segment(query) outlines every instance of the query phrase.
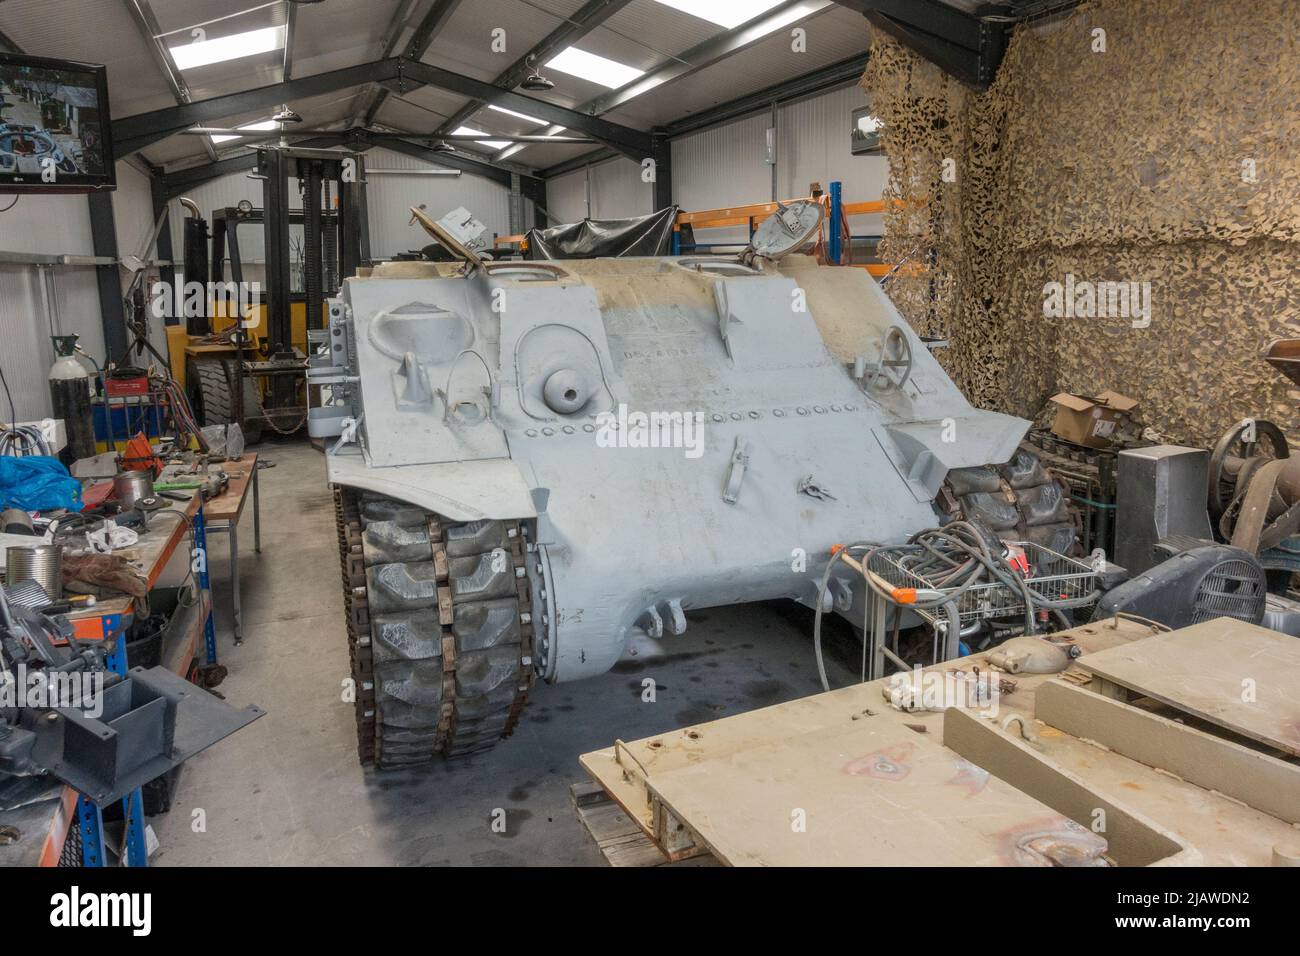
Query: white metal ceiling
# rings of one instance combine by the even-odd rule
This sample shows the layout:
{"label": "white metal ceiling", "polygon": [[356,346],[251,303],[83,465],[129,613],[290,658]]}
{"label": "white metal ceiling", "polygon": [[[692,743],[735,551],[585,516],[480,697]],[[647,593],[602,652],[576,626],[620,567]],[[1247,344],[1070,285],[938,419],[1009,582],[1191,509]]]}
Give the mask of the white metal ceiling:
{"label": "white metal ceiling", "polygon": [[[120,117],[173,105],[171,91],[122,0],[3,0],[0,4],[0,29],[30,53],[108,64],[112,113]],[[808,30],[808,53],[790,53],[788,27],[746,51],[641,95],[607,117],[644,129],[797,76],[864,51],[868,42],[865,20],[858,14],[837,6],[801,24]],[[489,82],[583,6],[582,0],[463,0],[429,47],[424,61]],[[297,7],[293,52],[295,78],[377,59],[400,0],[326,0]],[[577,43],[583,49],[648,71],[722,31],[722,27],[652,0],[635,0]],[[285,23],[285,5],[264,0],[149,0],[163,33],[203,23],[208,37]],[[281,78],[281,54],[274,53],[188,70],[181,75],[196,99],[277,83]],[[437,90],[421,90],[387,99],[377,122],[392,128],[428,133],[464,104],[465,98]],[[312,127],[341,127],[349,121],[370,90],[360,87],[292,105]],[[573,108],[606,91],[604,87],[542,67],[557,87],[541,97]],[[144,151],[150,162],[173,164],[204,158],[206,149],[199,137],[174,137]],[[491,134],[534,133],[540,127],[495,111],[480,109],[468,124]],[[536,146],[527,147],[513,159],[540,168],[586,150],[590,147]],[[416,0],[400,38],[402,44],[435,0]],[[505,52],[492,51],[493,28],[505,29]],[[225,126],[267,118],[254,115],[223,120]],[[165,37],[168,46],[189,40],[185,32]]]}

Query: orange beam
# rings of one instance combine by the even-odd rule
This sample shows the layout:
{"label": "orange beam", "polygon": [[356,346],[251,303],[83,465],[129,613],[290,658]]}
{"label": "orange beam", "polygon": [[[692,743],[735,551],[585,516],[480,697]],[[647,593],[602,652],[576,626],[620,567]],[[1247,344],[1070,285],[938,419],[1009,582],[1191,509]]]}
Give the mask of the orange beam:
{"label": "orange beam", "polygon": [[[678,226],[689,224],[693,226],[705,227],[717,224],[727,224],[731,225],[747,223],[749,219],[768,215],[777,210],[777,204],[772,202],[689,212],[679,212],[676,221]],[[790,199],[783,202],[786,204],[800,200]]]}

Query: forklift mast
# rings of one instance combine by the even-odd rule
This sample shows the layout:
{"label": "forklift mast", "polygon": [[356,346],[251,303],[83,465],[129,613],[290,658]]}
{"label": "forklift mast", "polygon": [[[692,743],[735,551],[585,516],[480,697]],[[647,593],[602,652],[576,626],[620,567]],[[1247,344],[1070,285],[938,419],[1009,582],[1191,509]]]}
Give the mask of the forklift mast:
{"label": "forklift mast", "polygon": [[[366,218],[364,157],[357,153],[274,146],[259,147],[257,175],[263,182],[266,269],[267,333],[271,355],[293,351],[290,316],[291,284],[290,223],[301,218],[303,225],[303,269],[307,330],[322,328],[324,298],[336,294],[343,278],[355,274],[357,268],[369,258],[369,239]],[[291,183],[296,177],[302,197],[302,214],[291,211]]]}

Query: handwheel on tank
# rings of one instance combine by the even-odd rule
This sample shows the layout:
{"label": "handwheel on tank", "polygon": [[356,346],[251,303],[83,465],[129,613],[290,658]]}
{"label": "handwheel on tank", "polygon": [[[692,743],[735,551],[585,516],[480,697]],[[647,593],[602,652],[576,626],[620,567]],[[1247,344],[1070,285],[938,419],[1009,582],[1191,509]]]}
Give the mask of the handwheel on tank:
{"label": "handwheel on tank", "polygon": [[872,370],[868,386],[870,390],[879,392],[894,389],[901,389],[910,377],[913,365],[913,356],[910,343],[904,330],[898,326],[891,326],[881,340],[879,364]]}
{"label": "handwheel on tank", "polygon": [[[1212,452],[1208,470],[1208,505],[1212,521],[1217,524],[1236,494],[1243,489],[1238,487],[1243,464],[1253,458],[1260,457],[1260,440],[1267,437],[1272,453],[1270,457],[1277,459],[1289,458],[1289,447],[1283,432],[1273,423],[1266,420],[1244,419],[1228,429],[1218,441]],[[1253,440],[1246,439],[1253,428]]]}

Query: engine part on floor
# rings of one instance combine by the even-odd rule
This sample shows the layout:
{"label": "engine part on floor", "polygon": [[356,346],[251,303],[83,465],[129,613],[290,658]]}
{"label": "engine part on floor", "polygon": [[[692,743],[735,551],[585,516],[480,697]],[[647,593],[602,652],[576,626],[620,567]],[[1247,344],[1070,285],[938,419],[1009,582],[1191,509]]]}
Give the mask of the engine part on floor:
{"label": "engine part on floor", "polygon": [[1219,532],[1235,546],[1256,554],[1269,551],[1300,530],[1300,459],[1280,458],[1267,461],[1243,478],[1244,486],[1235,496],[1219,522]]}
{"label": "engine part on floor", "polygon": [[1066,441],[1045,428],[1033,428],[1027,437],[1025,447],[1039,458],[1045,468],[1064,486],[1069,500],[1079,517],[1078,537],[1082,553],[1091,553],[1098,548],[1110,556],[1115,553],[1115,516],[1116,512],[1118,448],[1096,449]]}
{"label": "engine part on floor", "polygon": [[1021,635],[1007,640],[988,653],[986,660],[992,665],[1012,674],[1050,674],[1062,672],[1080,653],[1079,646],[1070,642],[1061,643],[1044,636]]}
{"label": "engine part on floor", "polygon": [[1277,425],[1268,420],[1247,418],[1230,426],[1218,440],[1211,455],[1208,488],[1212,516],[1217,522],[1232,500],[1248,482],[1251,474],[1266,461],[1289,458],[1289,445],[1285,436]]}
{"label": "engine part on floor", "polygon": [[[531,549],[516,570],[527,586],[537,642],[525,668],[552,682],[574,680],[608,672],[633,641],[670,641],[688,627],[687,610],[780,598],[828,608],[854,622],[863,620],[868,586],[846,566],[820,597],[807,563],[825,559],[838,541],[869,540],[891,546],[936,523],[935,499],[950,471],[1014,460],[1028,422],[972,407],[866,272],[822,266],[806,255],[773,258],[756,249],[748,257],[636,257],[538,262],[387,263],[345,284],[313,360],[311,434],[332,440],[325,460],[332,485],[403,502],[450,529],[484,522],[517,529]],[[1058,488],[1037,492],[1032,464],[1013,462],[1006,469],[1017,483],[1012,520],[1033,541],[1062,532],[1066,549],[1074,531]],[[910,373],[874,390],[852,372],[874,361],[888,336],[910,356]],[[422,690],[423,680],[392,684]],[[410,561],[399,548],[390,564]]]}
{"label": "engine part on floor", "polygon": [[1067,487],[1046,468],[1036,454],[1021,446],[1006,464],[953,469],[948,473],[938,503],[954,519],[970,520],[1004,540],[1029,541],[1057,554],[1072,554],[1076,549],[1078,520],[1069,503]]}
{"label": "engine part on floor", "polygon": [[1217,617],[1229,617],[1258,625],[1264,618],[1267,591],[1264,571],[1257,558],[1249,552],[1227,545],[1206,545],[1181,552],[1105,594],[1097,604],[1092,620],[1099,621],[1121,614],[1133,615],[1173,628],[1184,627]]}
{"label": "engine part on floor", "polygon": [[[1091,606],[1099,596],[1096,568],[1028,542],[1005,542],[975,522],[959,521],[917,533],[905,545],[883,546],[860,543],[835,550],[835,557],[862,577],[874,600],[865,602],[862,629],[867,638],[863,647],[906,670],[911,665],[885,645],[886,617],[892,613],[895,648],[904,611],[929,624],[932,634],[931,664],[960,656],[960,642],[986,621],[1021,617],[1024,634],[1040,631],[1039,616],[1072,626],[1066,612]],[[829,690],[821,648],[821,615],[824,602],[819,602],[814,619],[814,651],[823,688]],[[823,576],[819,595],[825,595],[836,560],[831,562]],[[880,676],[874,661],[862,679]],[[887,606],[886,616],[878,613],[877,601]]]}
{"label": "engine part on floor", "polygon": [[1205,450],[1171,445],[1157,445],[1147,447],[1127,449],[1119,453],[1115,561],[1135,576],[1155,566],[1158,560],[1155,549],[1159,541],[1180,535],[1212,544],[1213,540],[1202,490],[1206,487],[1209,456]]}
{"label": "engine part on floor", "polygon": [[[9,603],[6,588],[0,588],[0,670],[17,703],[0,711],[0,775],[31,776],[48,773],[102,806],[119,798],[263,715],[256,706],[235,710],[162,667],[133,668],[123,676],[107,669],[103,642],[79,643],[66,618],[50,616]],[[27,697],[34,683],[40,686],[39,696]]]}
{"label": "engine part on floor", "polygon": [[1228,428],[1216,443],[1209,459],[1207,480],[1208,504],[1211,521],[1219,528],[1232,502],[1242,493],[1258,470],[1270,461],[1289,458],[1289,446],[1286,437],[1275,424],[1266,420],[1249,418],[1241,421]]}

